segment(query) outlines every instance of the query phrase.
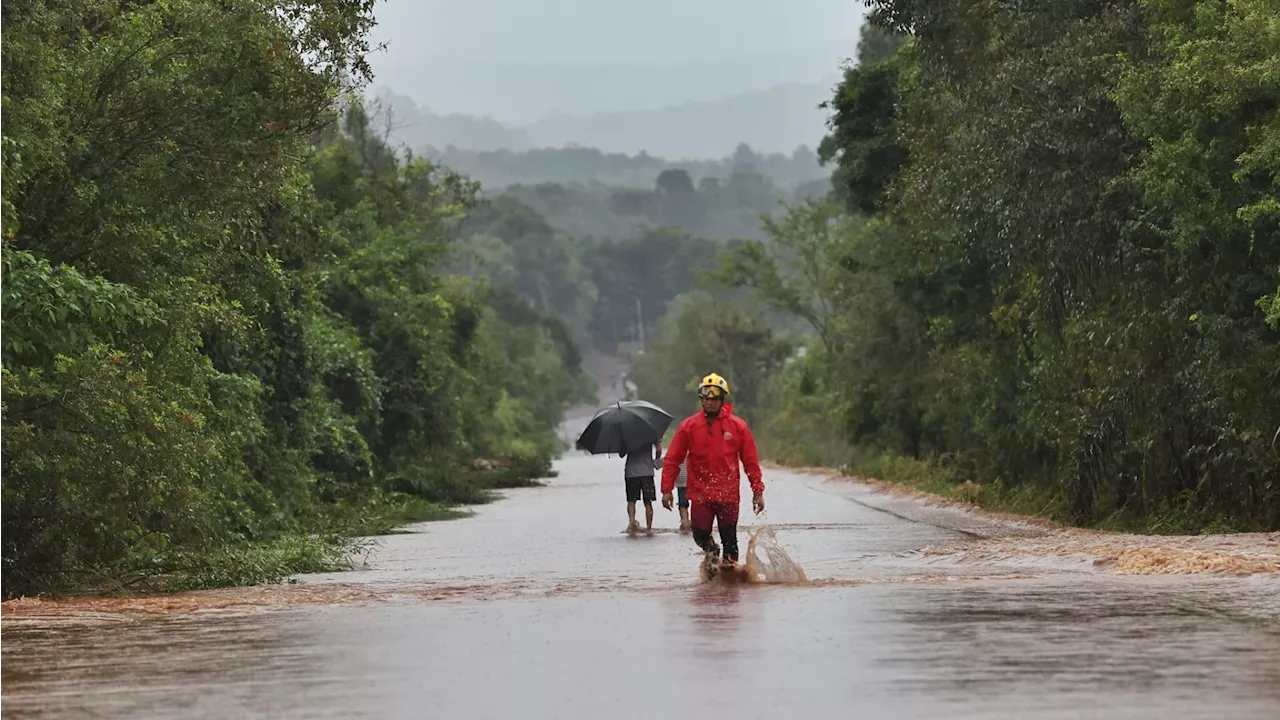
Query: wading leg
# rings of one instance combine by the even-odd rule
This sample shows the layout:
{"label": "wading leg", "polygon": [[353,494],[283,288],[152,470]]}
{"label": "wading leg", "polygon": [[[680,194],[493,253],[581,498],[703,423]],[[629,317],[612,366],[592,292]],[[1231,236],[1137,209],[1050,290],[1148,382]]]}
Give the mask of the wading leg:
{"label": "wading leg", "polygon": [[739,554],[737,535],[737,527],[739,511],[739,505],[735,503],[725,503],[716,505],[715,512],[716,519],[724,549],[724,559],[737,563]]}
{"label": "wading leg", "polygon": [[721,523],[719,526],[719,532],[723,548],[723,553],[724,559],[737,562],[739,554],[736,525],[728,525]]}
{"label": "wading leg", "polygon": [[709,553],[718,554],[719,550],[712,538],[712,524],[715,516],[711,507],[704,503],[693,503],[690,510],[693,540],[700,548]]}

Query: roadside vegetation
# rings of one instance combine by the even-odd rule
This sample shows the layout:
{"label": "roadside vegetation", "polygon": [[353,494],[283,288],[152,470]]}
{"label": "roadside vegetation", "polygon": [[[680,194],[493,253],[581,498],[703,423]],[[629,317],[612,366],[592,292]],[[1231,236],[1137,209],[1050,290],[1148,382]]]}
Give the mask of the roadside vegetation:
{"label": "roadside vegetation", "polygon": [[155,4],[83,2],[4,5],[3,594],[123,588],[176,588],[261,582],[342,564],[356,535],[385,530],[402,521],[449,517],[454,505],[487,501],[491,488],[519,485],[546,474],[559,447],[556,429],[563,408],[593,394],[579,367],[577,344],[560,319],[505,288],[447,273],[450,234],[476,206],[476,187],[447,170],[395,152],[373,132],[361,107],[340,99],[368,75],[363,59],[373,3],[179,1]]}
{"label": "roadside vegetation", "polygon": [[[807,325],[804,356],[760,352],[729,377],[773,457],[802,465],[841,464],[853,472],[1082,525],[1173,532],[1280,529],[1280,55],[1280,22],[1271,3],[1131,0],[1023,5],[876,0],[858,54],[831,101],[831,132],[819,152],[835,169],[831,201],[802,203],[764,226],[769,236],[723,255],[715,280],[741,289]],[[695,347],[714,345],[705,327],[687,335],[676,320],[665,325],[658,346],[678,348],[686,363],[646,358],[641,367],[666,369],[641,392],[684,383],[694,376]],[[716,326],[730,345],[740,334],[737,320]]]}

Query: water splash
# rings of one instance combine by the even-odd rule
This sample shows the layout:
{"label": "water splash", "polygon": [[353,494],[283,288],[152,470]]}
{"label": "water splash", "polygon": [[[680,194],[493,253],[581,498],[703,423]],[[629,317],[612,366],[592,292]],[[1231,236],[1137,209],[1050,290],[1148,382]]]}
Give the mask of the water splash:
{"label": "water splash", "polygon": [[719,559],[704,554],[698,573],[700,583],[715,582],[721,584],[805,584],[809,581],[802,567],[792,558],[778,539],[774,527],[769,524],[750,528],[745,562],[731,565],[722,565]]}
{"label": "water splash", "polygon": [[754,583],[785,584],[796,584],[807,583],[808,579],[802,567],[792,558],[778,539],[772,526],[765,525],[751,529],[746,558],[745,567],[748,581]]}

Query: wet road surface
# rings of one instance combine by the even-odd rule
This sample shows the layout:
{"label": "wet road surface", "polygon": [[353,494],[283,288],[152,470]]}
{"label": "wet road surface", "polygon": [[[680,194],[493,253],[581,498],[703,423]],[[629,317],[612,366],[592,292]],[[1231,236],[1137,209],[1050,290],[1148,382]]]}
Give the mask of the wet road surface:
{"label": "wet road surface", "polygon": [[[560,474],[545,487],[515,490],[469,519],[415,526],[413,532],[385,537],[358,571],[304,577],[298,586],[190,595],[173,610],[140,613],[137,606],[106,603],[68,613],[7,612],[3,622],[3,718],[704,718],[850,717],[871,718],[1280,718],[1280,580],[1272,576],[1117,576],[1074,557],[966,558],[962,548],[974,539],[962,522],[939,528],[870,507],[860,486],[780,471],[766,472],[769,523],[812,581],[805,586],[700,584],[690,536],[675,533],[676,515],[660,509],[654,537],[627,537],[620,460],[572,455],[557,463]],[[939,556],[923,550],[941,544],[962,549]]]}

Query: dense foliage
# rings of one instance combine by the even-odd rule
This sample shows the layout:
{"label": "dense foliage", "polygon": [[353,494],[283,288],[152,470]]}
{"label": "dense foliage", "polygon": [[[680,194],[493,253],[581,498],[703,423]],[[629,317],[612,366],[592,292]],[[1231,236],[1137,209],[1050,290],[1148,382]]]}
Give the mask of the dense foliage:
{"label": "dense foliage", "polygon": [[761,217],[778,213],[780,203],[824,196],[831,190],[830,180],[825,178],[791,188],[780,187],[766,175],[749,171],[736,171],[723,178],[704,177],[695,182],[687,171],[677,168],[662,171],[651,187],[630,187],[565,185],[548,182],[508,187],[501,195],[517,199],[572,236],[608,239],[622,239],[634,236],[656,226],[672,226],[702,237],[724,240],[749,238],[762,240]]}
{"label": "dense foliage", "polygon": [[770,242],[749,244],[735,255],[724,274],[810,322],[820,339],[805,363],[819,374],[792,387],[823,394],[822,408],[841,420],[854,457],[866,462],[883,454],[925,462],[948,479],[978,483],[994,497],[1035,496],[1040,510],[1077,523],[1180,529],[1280,527],[1280,332],[1276,322],[1280,251],[1280,26],[1273,3],[1147,0],[986,3],[876,0],[866,61],[849,69],[832,102],[831,133],[821,153],[837,164],[836,195],[844,210],[815,205],[793,209],[793,221],[773,227]]}
{"label": "dense foliage", "polygon": [[[285,2],[181,0],[154,4],[87,1],[4,3],[3,206],[3,554],[5,595],[145,580],[170,587],[268,580],[333,561],[344,546],[333,535],[368,527],[414,498],[446,503],[481,500],[485,484],[539,475],[557,448],[555,429],[564,408],[587,395],[573,338],[563,321],[510,289],[448,275],[449,240],[475,203],[475,186],[427,162],[397,157],[370,128],[360,107],[350,107],[338,125],[333,110],[343,88],[362,79],[372,2]],[[496,473],[469,470],[473,458],[493,458],[509,469]]]}
{"label": "dense foliage", "polygon": [[733,379],[733,399],[738,413],[750,420],[758,420],[759,398],[772,373],[781,367],[793,348],[787,338],[778,334],[758,310],[739,294],[724,291],[704,289],[683,294],[675,298],[661,324],[658,336],[649,351],[636,362],[632,374],[643,398],[659,404],[677,417],[696,411],[697,405],[697,380],[713,370]]}
{"label": "dense foliage", "polygon": [[561,319],[579,343],[613,353],[620,343],[638,342],[646,332],[652,337],[671,300],[695,287],[697,270],[713,268],[719,248],[736,247],[736,242],[721,243],[694,235],[672,226],[643,226],[632,235],[618,239],[578,238],[552,225],[548,219],[514,197],[505,195],[485,202],[458,226],[458,238],[453,244],[450,269],[457,274],[515,288],[540,311]]}

